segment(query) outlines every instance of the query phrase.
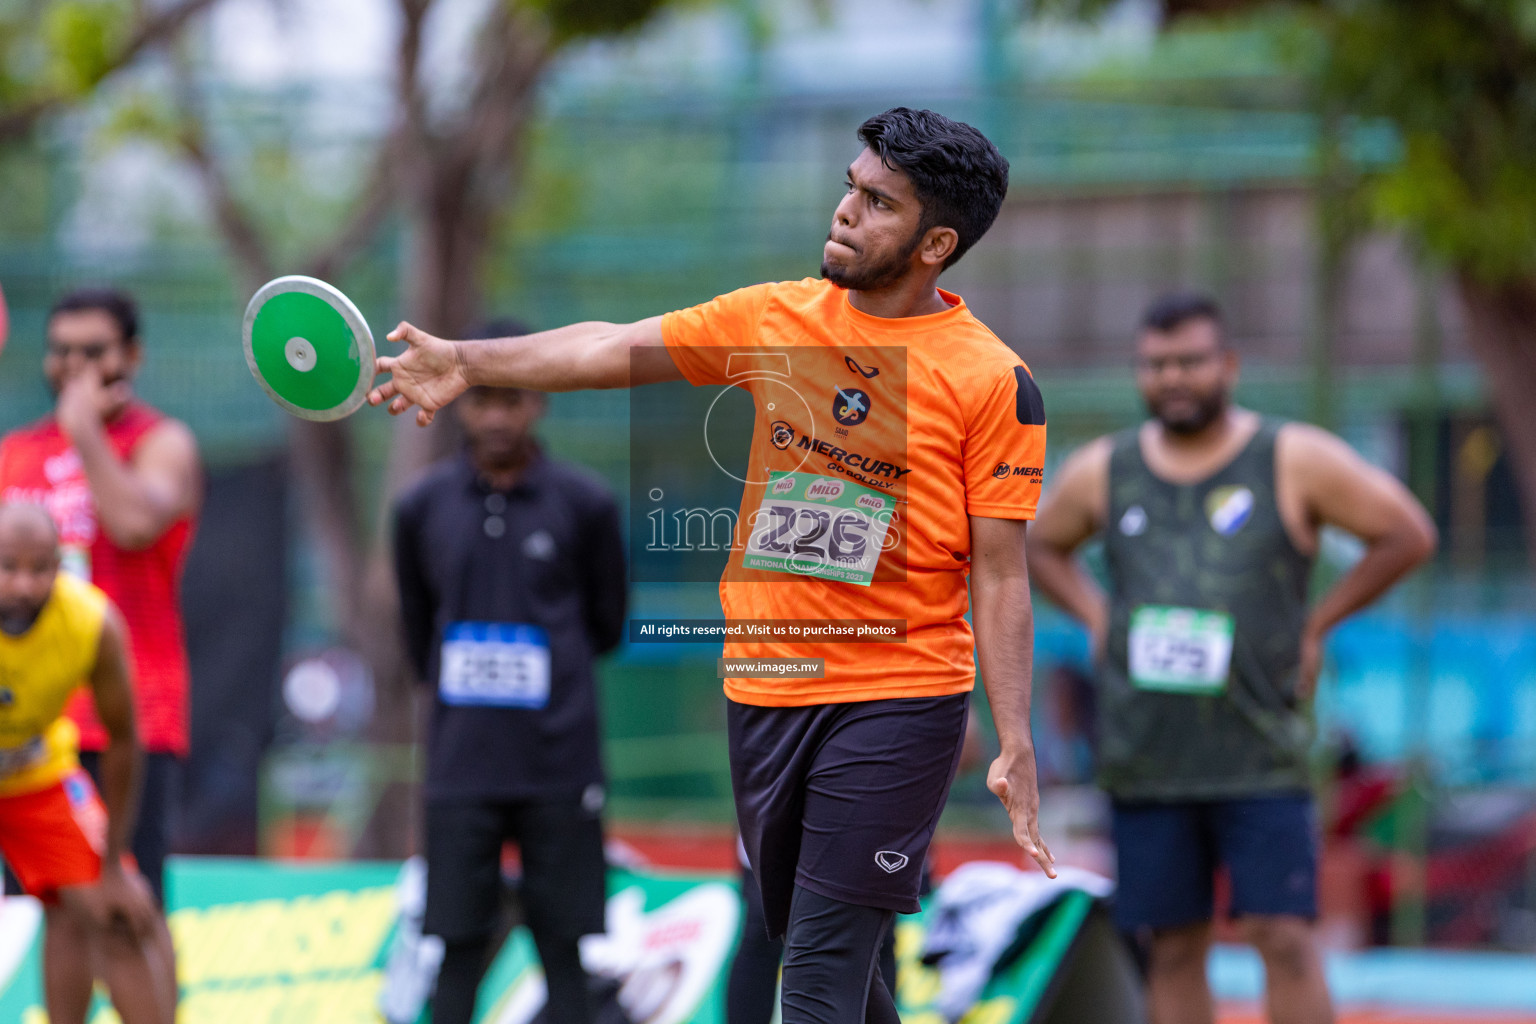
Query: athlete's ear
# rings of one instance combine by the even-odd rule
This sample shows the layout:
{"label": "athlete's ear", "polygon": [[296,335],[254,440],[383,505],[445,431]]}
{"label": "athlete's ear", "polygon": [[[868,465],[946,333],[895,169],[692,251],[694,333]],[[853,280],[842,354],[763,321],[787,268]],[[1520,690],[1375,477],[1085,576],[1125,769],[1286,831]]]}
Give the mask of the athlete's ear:
{"label": "athlete's ear", "polygon": [[920,248],[922,262],[929,265],[942,267],[958,246],[958,234],[955,229],[946,227],[935,227],[929,229],[924,235]]}
{"label": "athlete's ear", "polygon": [[123,358],[130,377],[135,376],[142,366],[143,358],[143,348],[136,338],[123,343]]}
{"label": "athlete's ear", "polygon": [[1241,360],[1236,350],[1228,346],[1224,346],[1221,353],[1223,369],[1223,375],[1227,382],[1229,389],[1236,386],[1240,376],[1241,366]]}

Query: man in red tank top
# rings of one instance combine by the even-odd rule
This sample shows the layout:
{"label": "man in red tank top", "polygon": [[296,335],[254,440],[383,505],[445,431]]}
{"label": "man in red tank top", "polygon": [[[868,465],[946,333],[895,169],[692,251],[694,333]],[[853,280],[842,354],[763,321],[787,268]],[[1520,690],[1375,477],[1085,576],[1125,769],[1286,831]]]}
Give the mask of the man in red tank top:
{"label": "man in red tank top", "polygon": [[[48,321],[43,372],[57,400],[53,414],[0,438],[0,502],[31,502],[47,506],[59,528],[65,568],[102,588],[121,611],[127,623],[136,708],[146,760],[140,810],[131,849],[157,896],[163,898],[163,863],[167,848],[172,789],[180,759],[187,753],[189,672],[180,605],[180,578],[202,496],[202,469],[195,441],[187,426],[135,399],[131,384],[142,362],[136,307],[128,295],[104,288],[72,291],[55,304]],[[107,738],[89,703],[78,694],[68,713],[80,726],[82,761],[92,771]]]}

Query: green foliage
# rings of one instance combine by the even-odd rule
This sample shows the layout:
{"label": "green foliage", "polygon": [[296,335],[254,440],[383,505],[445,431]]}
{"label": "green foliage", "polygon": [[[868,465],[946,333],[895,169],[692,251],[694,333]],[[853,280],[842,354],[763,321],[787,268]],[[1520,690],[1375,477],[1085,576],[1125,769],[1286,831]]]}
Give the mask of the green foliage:
{"label": "green foliage", "polygon": [[[1312,86],[1320,113],[1390,124],[1397,134],[1399,159],[1369,176],[1358,193],[1371,217],[1407,230],[1429,257],[1494,285],[1536,276],[1536,0],[1163,0],[1175,36],[1198,35],[1202,19],[1181,16],[1247,12],[1255,25],[1275,32],[1274,39]],[[1040,16],[1093,18],[1111,6],[1111,0],[1036,0],[1032,10]],[[1301,18],[1264,23],[1278,8]]]}
{"label": "green foliage", "polygon": [[1318,9],[1318,24],[1327,45],[1317,78],[1323,100],[1352,114],[1388,119],[1403,137],[1403,159],[1372,181],[1369,193],[1372,212],[1416,235],[1429,255],[1494,285],[1536,274],[1536,4],[1526,0],[1334,0]]}
{"label": "green foliage", "polygon": [[126,40],[131,10],[123,0],[58,0],[46,3],[0,3],[0,112],[49,98],[74,99],[88,94],[116,65],[116,57]]}
{"label": "green foliage", "polygon": [[48,85],[67,96],[80,96],[89,92],[115,65],[115,54],[124,41],[129,14],[126,4],[102,2],[95,0],[59,0],[44,7],[42,18],[43,35],[50,57],[47,70]]}
{"label": "green foliage", "polygon": [[557,44],[582,38],[618,34],[638,27],[657,10],[666,5],[667,0],[522,0],[522,6],[540,13],[547,20]]}

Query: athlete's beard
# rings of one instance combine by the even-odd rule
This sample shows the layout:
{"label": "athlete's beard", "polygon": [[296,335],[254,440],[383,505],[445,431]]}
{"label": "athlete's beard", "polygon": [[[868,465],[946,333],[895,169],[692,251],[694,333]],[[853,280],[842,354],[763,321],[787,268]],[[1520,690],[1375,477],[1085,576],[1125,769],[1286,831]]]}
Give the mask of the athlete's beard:
{"label": "athlete's beard", "polygon": [[1195,398],[1195,407],[1192,413],[1177,417],[1169,415],[1159,403],[1148,402],[1149,413],[1170,433],[1187,436],[1202,432],[1224,414],[1229,404],[1229,394],[1223,389]]}
{"label": "athlete's beard", "polygon": [[22,604],[0,605],[0,631],[10,636],[19,636],[31,629],[41,611],[41,607],[35,608]]}
{"label": "athlete's beard", "polygon": [[[875,291],[892,285],[906,273],[913,254],[920,244],[926,229],[921,226],[905,248],[870,266],[858,268],[832,265],[824,259],[820,268],[820,276],[843,290]],[[830,232],[827,239],[832,240]]]}

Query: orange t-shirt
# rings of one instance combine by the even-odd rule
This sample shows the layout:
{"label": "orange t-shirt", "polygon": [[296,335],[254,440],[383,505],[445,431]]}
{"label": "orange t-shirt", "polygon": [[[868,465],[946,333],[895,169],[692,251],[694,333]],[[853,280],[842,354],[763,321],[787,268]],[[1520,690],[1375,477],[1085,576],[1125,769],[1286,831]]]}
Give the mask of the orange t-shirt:
{"label": "orange t-shirt", "polygon": [[853,308],[845,291],[825,281],[810,279],[748,287],[662,318],[663,339],[674,362],[690,384],[745,388],[757,408],[735,546],[719,589],[726,619],[905,620],[904,643],[726,642],[726,658],[824,658],[824,679],[726,678],[724,691],[733,701],[764,706],[792,706],[965,693],[974,686],[974,640],[966,618],[970,546],[969,515],[1005,519],[1032,519],[1041,490],[1046,428],[1041,398],[1023,361],[972,315],[958,295],[940,291],[950,309],[916,318],[878,318]]}

